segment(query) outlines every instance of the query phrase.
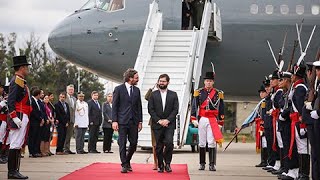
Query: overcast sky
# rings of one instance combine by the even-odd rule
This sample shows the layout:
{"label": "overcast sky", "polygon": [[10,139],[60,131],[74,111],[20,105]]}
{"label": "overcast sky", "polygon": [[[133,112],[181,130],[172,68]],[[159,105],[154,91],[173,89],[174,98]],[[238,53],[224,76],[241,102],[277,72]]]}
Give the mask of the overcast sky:
{"label": "overcast sky", "polygon": [[31,32],[33,32],[40,37],[41,41],[47,41],[48,35],[53,28],[61,21],[66,17],[85,4],[88,0],[0,0],[0,33],[7,34],[11,32],[16,32],[18,36],[19,45],[26,39],[28,38]]}

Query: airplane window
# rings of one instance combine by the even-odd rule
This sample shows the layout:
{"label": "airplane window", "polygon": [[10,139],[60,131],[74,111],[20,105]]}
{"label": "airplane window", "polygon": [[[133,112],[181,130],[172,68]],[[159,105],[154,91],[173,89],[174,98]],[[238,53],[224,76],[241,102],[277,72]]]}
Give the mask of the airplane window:
{"label": "airplane window", "polygon": [[259,8],[257,4],[253,4],[250,6],[250,10],[251,14],[258,14],[259,10]]}
{"label": "airplane window", "polygon": [[296,12],[298,15],[302,15],[304,12],[304,6],[302,5],[297,5],[296,8]]}
{"label": "airplane window", "polygon": [[318,5],[312,5],[311,11],[313,15],[318,15],[320,12],[320,6]]}
{"label": "airplane window", "polygon": [[96,0],[89,0],[87,3],[80,8],[81,10],[86,9],[91,9],[96,7]]}
{"label": "airplane window", "polygon": [[109,7],[110,1],[111,0],[96,0],[97,4],[97,7],[100,9],[107,11]]}
{"label": "airplane window", "polygon": [[109,7],[109,11],[115,11],[120,10],[124,8],[125,0],[111,0]]}
{"label": "airplane window", "polygon": [[270,14],[268,15],[273,14],[274,7],[271,5],[267,5],[266,8],[266,14]]}
{"label": "airplane window", "polygon": [[289,9],[288,5],[281,5],[280,8],[281,14],[284,14],[285,15],[289,13]]}

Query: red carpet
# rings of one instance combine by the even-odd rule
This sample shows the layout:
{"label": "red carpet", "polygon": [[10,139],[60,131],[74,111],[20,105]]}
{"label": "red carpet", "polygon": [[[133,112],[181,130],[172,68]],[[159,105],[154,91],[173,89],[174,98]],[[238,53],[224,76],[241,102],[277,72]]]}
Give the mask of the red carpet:
{"label": "red carpet", "polygon": [[188,169],[186,164],[175,164],[171,165],[173,172],[171,173],[159,173],[152,169],[153,164],[132,164],[133,172],[126,173],[124,174],[120,173],[120,164],[112,163],[94,163],[90,165],[81,169],[75,171],[59,179],[62,180],[103,180],[107,179],[122,180],[151,180],[189,180],[190,178],[188,173]]}

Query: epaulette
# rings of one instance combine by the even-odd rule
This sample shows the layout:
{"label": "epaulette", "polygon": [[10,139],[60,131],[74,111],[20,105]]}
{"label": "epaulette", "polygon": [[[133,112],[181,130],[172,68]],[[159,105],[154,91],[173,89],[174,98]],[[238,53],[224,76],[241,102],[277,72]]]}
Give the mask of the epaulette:
{"label": "epaulette", "polygon": [[224,92],[220,90],[218,91],[219,97],[219,98],[223,100],[224,98]]}
{"label": "epaulette", "polygon": [[261,104],[261,108],[266,108],[266,102],[262,102]]}
{"label": "epaulette", "polygon": [[204,88],[199,88],[201,89],[194,90],[194,94],[193,95],[194,97],[198,97],[200,95],[200,91]]}
{"label": "epaulette", "polygon": [[26,81],[18,76],[16,76],[15,81],[16,84],[21,87],[24,88],[25,83],[24,82]]}

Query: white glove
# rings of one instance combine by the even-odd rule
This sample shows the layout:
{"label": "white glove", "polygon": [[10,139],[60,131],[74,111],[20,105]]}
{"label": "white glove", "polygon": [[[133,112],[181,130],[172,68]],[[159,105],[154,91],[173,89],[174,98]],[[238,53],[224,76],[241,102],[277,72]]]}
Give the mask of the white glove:
{"label": "white glove", "polygon": [[268,112],[269,115],[271,115],[273,111],[273,109],[270,109]]}
{"label": "white glove", "polygon": [[14,123],[19,127],[17,128],[21,128],[22,124],[22,122],[18,117],[14,117],[16,118],[13,118]]}
{"label": "white glove", "polygon": [[310,102],[305,102],[306,109],[309,110],[313,110],[312,105],[312,103]]}
{"label": "white glove", "polygon": [[197,120],[193,120],[192,123],[195,127],[199,127],[197,126],[199,125]]}
{"label": "white glove", "polygon": [[284,121],[285,121],[285,120],[280,113],[279,120]]}
{"label": "white glove", "polygon": [[7,100],[4,100],[0,102],[0,108],[7,106]]}
{"label": "white glove", "polygon": [[318,115],[316,110],[314,110],[310,112],[311,117],[314,119],[319,119],[319,115]]}

